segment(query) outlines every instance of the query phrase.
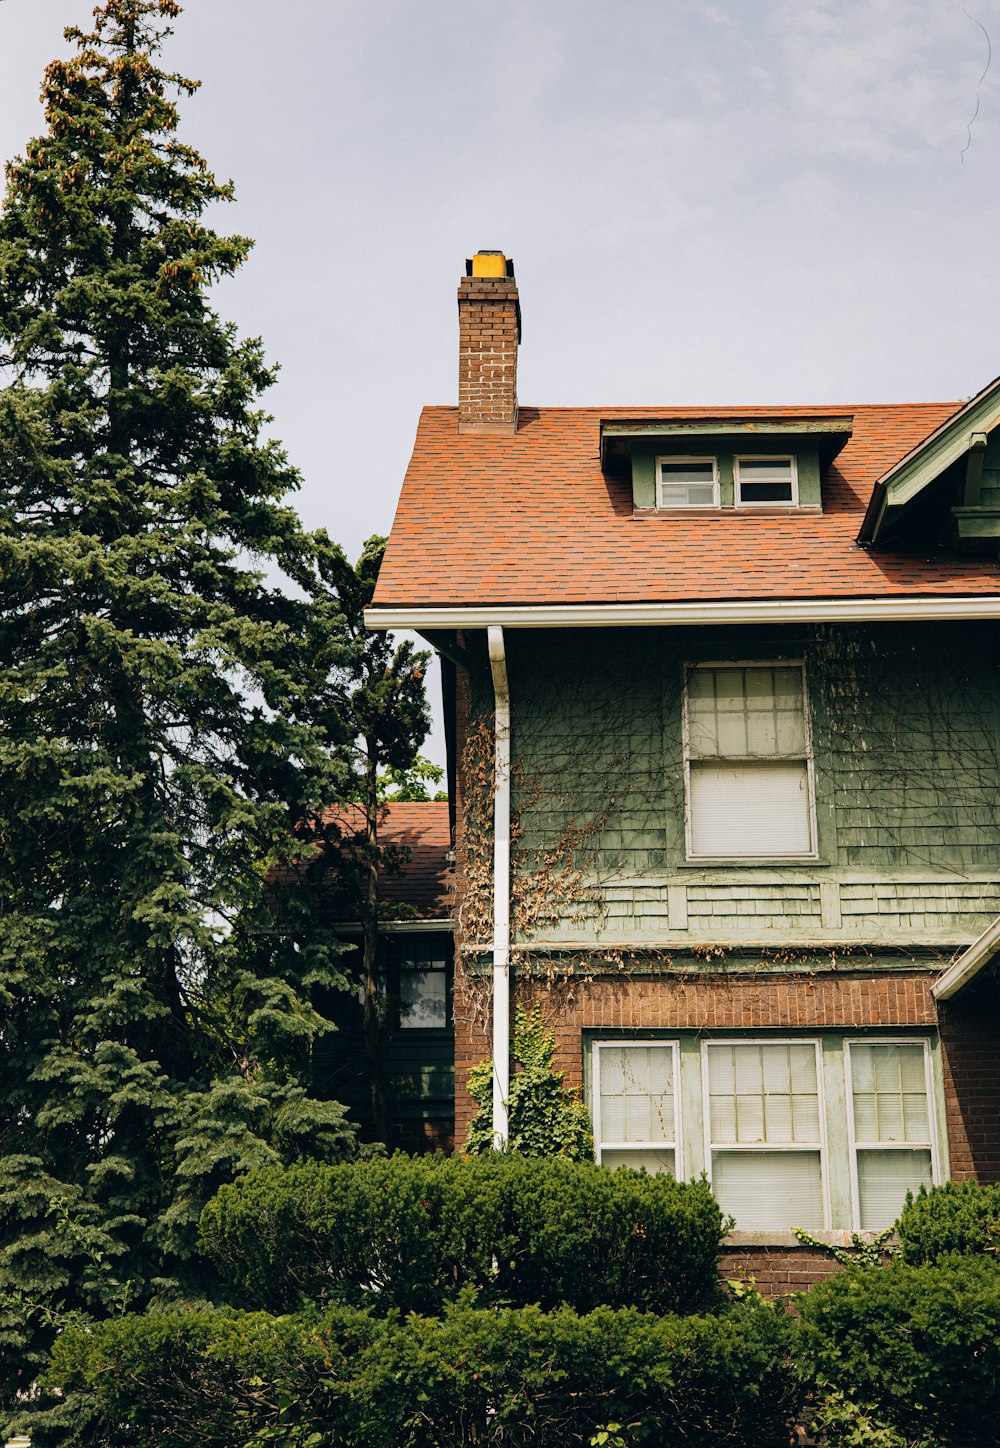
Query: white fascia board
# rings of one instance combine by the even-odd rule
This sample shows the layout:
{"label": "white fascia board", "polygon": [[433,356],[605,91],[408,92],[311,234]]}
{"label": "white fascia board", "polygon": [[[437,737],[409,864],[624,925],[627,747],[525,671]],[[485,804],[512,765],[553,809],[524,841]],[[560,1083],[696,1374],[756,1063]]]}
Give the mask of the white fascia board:
{"label": "white fascia board", "polygon": [[1000,579],[997,594],[975,595],[743,600],[698,602],[515,605],[435,607],[370,607],[365,614],[367,626],[372,630],[409,629],[417,631],[447,629],[483,629],[496,625],[512,628],[592,628],[596,627],[706,625],[740,623],[855,622],[1000,619]]}
{"label": "white fascia board", "polygon": [[939,1000],[947,1000],[956,995],[1000,950],[1000,916],[955,962],[948,967],[931,987],[933,996]]}

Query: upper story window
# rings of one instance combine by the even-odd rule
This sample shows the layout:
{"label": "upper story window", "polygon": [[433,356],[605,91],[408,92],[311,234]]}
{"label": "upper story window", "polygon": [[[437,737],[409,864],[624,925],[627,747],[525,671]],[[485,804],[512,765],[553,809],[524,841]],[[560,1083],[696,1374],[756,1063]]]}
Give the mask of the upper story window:
{"label": "upper story window", "polygon": [[736,506],[798,506],[798,478],[795,458],[791,455],[770,457],[758,456],[735,456],[733,462]]}
{"label": "upper story window", "polygon": [[718,466],[715,457],[663,457],[657,459],[657,506],[661,508],[716,507],[720,505]]}
{"label": "upper story window", "polygon": [[695,665],[688,669],[686,678],[684,732],[687,797],[687,846],[689,858],[769,859],[815,857],[816,848],[811,749],[802,664]]}

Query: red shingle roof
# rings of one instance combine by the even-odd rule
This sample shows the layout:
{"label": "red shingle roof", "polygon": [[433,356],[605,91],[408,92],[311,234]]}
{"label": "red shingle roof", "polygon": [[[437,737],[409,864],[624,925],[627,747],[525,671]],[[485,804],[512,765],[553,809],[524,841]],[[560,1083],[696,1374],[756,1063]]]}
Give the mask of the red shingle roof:
{"label": "red shingle roof", "polygon": [[[680,408],[521,408],[518,432],[513,437],[458,435],[455,407],[424,409],[374,598],[375,608],[631,602],[1000,593],[1000,563],[937,551],[912,554],[863,550],[855,541],[875,480],[956,411],[958,403],[843,407],[714,409]],[[788,516],[748,514],[633,516],[630,482],[606,477],[600,466],[600,423],[618,418],[670,420],[705,417],[770,418],[853,414],[853,435],[823,476],[823,512]]]}
{"label": "red shingle roof", "polygon": [[[447,858],[450,848],[450,827],[448,802],[390,802],[379,830],[379,845],[408,849],[410,857],[396,870],[384,870],[380,883],[381,901],[387,905],[402,904],[414,908],[417,920],[443,920],[451,915],[454,877],[453,868]],[[336,806],[330,813],[345,835],[364,831],[364,814],[360,805]]]}

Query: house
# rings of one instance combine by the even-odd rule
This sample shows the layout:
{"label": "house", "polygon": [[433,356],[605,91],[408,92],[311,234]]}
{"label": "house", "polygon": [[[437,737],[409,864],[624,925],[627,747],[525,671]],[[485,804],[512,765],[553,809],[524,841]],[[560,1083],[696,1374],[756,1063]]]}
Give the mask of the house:
{"label": "house", "polygon": [[[416,1150],[450,1149],[454,1141],[454,1086],[452,1004],[452,897],[451,830],[448,802],[391,801],[385,805],[378,837],[388,859],[380,874],[379,981],[383,1039],[381,1044],[392,1146]],[[370,1085],[364,1047],[362,993],[334,994],[322,1004],[339,1029],[320,1038],[314,1050],[314,1068],[319,1091],[346,1104],[366,1137],[372,1134]],[[356,959],[344,962],[347,970],[360,980],[362,931],[352,853],[366,831],[362,806],[345,805],[330,812],[341,842],[335,860],[324,861],[320,889],[323,911]]]}
{"label": "house", "polygon": [[512,264],[497,253],[478,253],[459,286],[459,406],[424,410],[370,615],[371,627],[416,629],[441,652],[456,822],[456,1126],[460,1142],[472,1106],[462,1086],[470,1066],[494,1053],[494,1131],[504,1140],[511,1001],[540,1000],[558,1043],[558,1064],[590,1104],[599,1159],[690,1176],[705,1172],[735,1225],[728,1252],[768,1290],[813,1281],[829,1264],[801,1247],[792,1227],[833,1242],[892,1223],[909,1189],[948,1178],[1000,1179],[1000,1001],[994,965],[1000,945],[1000,684],[997,671],[1000,581],[1000,381],[964,404],[759,407],[525,407],[516,400],[520,305]]}

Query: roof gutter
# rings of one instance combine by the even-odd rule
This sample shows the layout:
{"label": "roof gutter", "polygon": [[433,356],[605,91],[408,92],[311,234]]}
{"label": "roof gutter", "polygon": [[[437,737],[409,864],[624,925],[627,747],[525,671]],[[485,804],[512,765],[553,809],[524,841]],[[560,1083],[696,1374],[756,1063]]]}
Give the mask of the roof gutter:
{"label": "roof gutter", "polygon": [[933,996],[940,1001],[951,999],[983,969],[1000,950],[1000,917],[998,917],[976,941],[944,971],[931,987]]}
{"label": "roof gutter", "polygon": [[544,628],[705,625],[735,623],[860,622],[944,620],[1000,619],[1000,591],[996,594],[792,599],[786,598],[689,602],[547,604],[494,606],[461,605],[441,607],[405,606],[372,607],[366,610],[366,623],[372,630],[393,629],[433,630],[437,629]]}
{"label": "roof gutter", "polygon": [[488,646],[495,698],[493,925],[493,1140],[495,1149],[504,1150],[509,1139],[510,1025],[510,829],[511,807],[510,744],[510,699],[503,628],[492,624],[488,629]]}

